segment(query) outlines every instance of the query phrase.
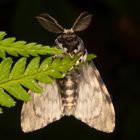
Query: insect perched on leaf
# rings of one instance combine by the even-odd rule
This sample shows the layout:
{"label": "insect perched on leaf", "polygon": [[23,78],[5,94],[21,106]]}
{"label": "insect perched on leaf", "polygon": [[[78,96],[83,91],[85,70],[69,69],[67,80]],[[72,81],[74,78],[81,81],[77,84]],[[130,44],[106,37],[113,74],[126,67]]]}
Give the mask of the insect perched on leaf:
{"label": "insect perched on leaf", "polygon": [[46,84],[40,83],[44,90],[42,94],[35,94],[29,90],[29,92],[32,98],[30,101],[24,103],[22,108],[21,115],[21,127],[24,132],[28,132],[36,130],[44,127],[48,124],[54,121],[58,120],[65,115],[68,116],[72,115],[76,118],[80,120],[90,126],[96,129],[104,132],[108,132],[108,133],[113,131],[115,126],[115,114],[113,105],[109,94],[105,85],[102,80],[100,75],[94,64],[92,62],[85,62],[87,54],[87,52],[84,46],[83,41],[74,33],[76,32],[85,30],[89,25],[93,16],[87,12],[83,12],[76,20],[73,25],[71,29],[65,29],[60,25],[58,23],[54,18],[49,15],[45,13],[37,17],[38,20],[44,28],[51,32],[55,33],[60,34],[56,39],[54,43],[54,47],[62,48],[65,52],[65,54],[71,57],[80,54],[78,53],[82,54],[77,62],[77,63],[84,62],[84,63],[67,73],[64,78],[56,80],[51,84]]}

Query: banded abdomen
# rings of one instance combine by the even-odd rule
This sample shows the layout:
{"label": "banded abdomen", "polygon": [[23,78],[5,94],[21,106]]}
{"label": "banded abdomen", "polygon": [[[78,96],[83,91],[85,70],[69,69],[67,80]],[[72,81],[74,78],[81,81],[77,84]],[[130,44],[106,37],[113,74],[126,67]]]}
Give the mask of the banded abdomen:
{"label": "banded abdomen", "polygon": [[61,94],[62,104],[62,111],[64,115],[72,115],[74,113],[77,102],[78,94],[78,86],[79,76],[80,76],[78,72],[78,70],[74,70],[69,73],[67,74],[66,75],[63,79],[58,80],[59,90],[60,96]]}

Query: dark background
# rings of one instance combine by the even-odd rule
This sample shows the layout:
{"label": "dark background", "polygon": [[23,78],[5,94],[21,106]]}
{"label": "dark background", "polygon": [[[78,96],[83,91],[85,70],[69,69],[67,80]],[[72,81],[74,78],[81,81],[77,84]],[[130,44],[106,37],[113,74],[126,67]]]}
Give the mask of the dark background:
{"label": "dark background", "polygon": [[54,139],[84,139],[91,140],[89,139],[98,140],[134,140],[139,139],[140,131],[140,84],[140,45],[140,0],[66,0],[4,0],[0,0],[0,30],[7,32],[7,37],[14,36],[19,40],[25,40],[29,42],[36,42],[44,44],[52,44],[56,36],[53,34],[46,31],[39,25],[34,17],[43,12],[47,12],[54,17],[65,27],[70,27],[73,23],[76,17],[83,11],[90,11],[93,15],[93,20],[91,26],[85,31],[78,34],[83,40],[89,52],[94,53],[98,56],[94,61],[104,80],[112,97],[116,113],[116,128],[113,134],[109,134],[103,133],[91,128],[72,117],[65,117],[58,121],[49,125],[43,129],[32,133],[26,134],[23,133],[20,128],[20,116],[21,102],[18,101],[17,106],[10,109],[5,109],[3,114],[0,117],[0,139],[22,139],[26,140],[37,139],[43,140]]}

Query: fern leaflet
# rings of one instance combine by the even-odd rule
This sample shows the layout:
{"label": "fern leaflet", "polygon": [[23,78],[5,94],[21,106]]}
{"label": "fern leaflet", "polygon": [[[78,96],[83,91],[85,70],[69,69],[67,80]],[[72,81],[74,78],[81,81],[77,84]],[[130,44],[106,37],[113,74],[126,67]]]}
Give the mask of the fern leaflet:
{"label": "fern leaflet", "polygon": [[[0,64],[0,105],[3,106],[7,107],[11,107],[15,105],[15,102],[12,96],[19,100],[26,101],[30,99],[29,95],[25,89],[26,88],[33,91],[37,93],[41,93],[42,92],[42,88],[38,85],[37,81],[44,82],[42,83],[50,84],[53,80],[55,78],[63,78],[65,73],[67,73],[75,64],[78,58],[79,57],[72,58],[68,57],[62,58],[57,58],[53,59],[52,57],[47,58],[41,62],[40,61],[40,57],[36,57],[31,60],[27,66],[27,58],[25,57],[21,57],[13,66],[13,62],[11,58],[5,58]],[[2,111],[1,109],[0,112]]]}
{"label": "fern leaflet", "polygon": [[62,54],[64,52],[60,49],[47,46],[44,46],[40,44],[34,43],[36,42],[28,43],[25,41],[14,41],[16,40],[15,37],[5,38],[4,40],[4,38],[6,34],[6,33],[1,31],[0,34],[0,56],[2,59],[6,58],[6,53],[8,53],[10,55],[17,57],[20,55],[25,57],[29,57],[30,55],[32,56],[45,55],[49,54],[50,55]]}

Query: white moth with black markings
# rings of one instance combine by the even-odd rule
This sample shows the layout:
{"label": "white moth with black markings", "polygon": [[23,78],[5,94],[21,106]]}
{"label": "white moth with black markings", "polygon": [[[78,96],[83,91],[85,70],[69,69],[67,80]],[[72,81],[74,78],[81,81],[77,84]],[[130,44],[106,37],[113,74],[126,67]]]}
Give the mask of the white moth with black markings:
{"label": "white moth with black markings", "polygon": [[[35,94],[29,90],[29,93],[32,98],[30,101],[24,103],[22,108],[21,115],[21,127],[24,132],[28,132],[36,130],[44,127],[48,124],[54,121],[58,120],[65,115],[69,116],[72,115],[83,122],[92,127],[98,130],[109,133],[114,131],[115,123],[115,113],[113,105],[109,94],[105,85],[102,80],[100,75],[94,64],[91,62],[85,62],[85,63],[76,68],[71,71],[62,79],[56,80],[51,84],[47,84],[39,83],[43,88],[43,94]],[[83,62],[86,60],[87,51],[84,47],[83,41],[74,33],[76,32],[85,30],[89,25],[93,16],[87,12],[83,12],[77,19],[71,29],[65,29],[60,25],[58,23],[54,18],[47,14],[42,14],[37,17],[38,20],[44,28],[51,32],[60,34],[55,41],[54,46],[64,49],[66,55],[72,56],[77,55],[81,52],[82,56],[76,63]]]}

